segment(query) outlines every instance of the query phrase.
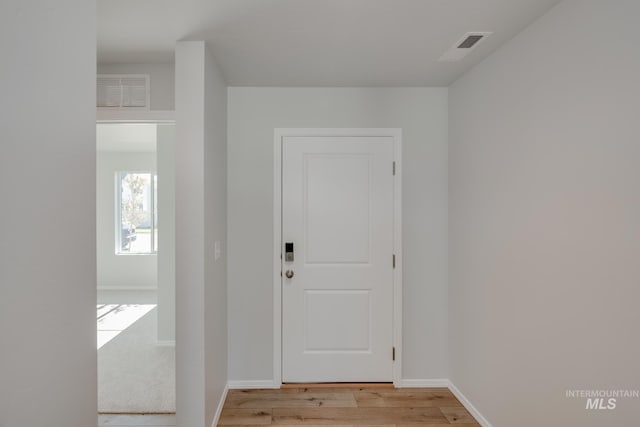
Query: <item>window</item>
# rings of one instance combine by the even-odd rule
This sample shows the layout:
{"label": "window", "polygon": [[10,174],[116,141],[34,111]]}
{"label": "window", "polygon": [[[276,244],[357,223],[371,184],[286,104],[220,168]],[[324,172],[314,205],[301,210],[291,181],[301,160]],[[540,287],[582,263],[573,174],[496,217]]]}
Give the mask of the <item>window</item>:
{"label": "window", "polygon": [[157,174],[150,172],[116,172],[116,247],[116,254],[156,254],[158,238],[157,219]]}

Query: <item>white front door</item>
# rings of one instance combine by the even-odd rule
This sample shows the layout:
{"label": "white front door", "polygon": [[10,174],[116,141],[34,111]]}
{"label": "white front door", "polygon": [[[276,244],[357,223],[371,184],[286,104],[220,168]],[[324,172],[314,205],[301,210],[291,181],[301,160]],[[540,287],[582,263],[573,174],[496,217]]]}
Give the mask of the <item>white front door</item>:
{"label": "white front door", "polygon": [[[324,136],[294,137],[282,138],[282,382],[389,382],[393,380],[393,258],[394,236],[394,138],[382,136]],[[293,262],[287,253],[292,252]]]}

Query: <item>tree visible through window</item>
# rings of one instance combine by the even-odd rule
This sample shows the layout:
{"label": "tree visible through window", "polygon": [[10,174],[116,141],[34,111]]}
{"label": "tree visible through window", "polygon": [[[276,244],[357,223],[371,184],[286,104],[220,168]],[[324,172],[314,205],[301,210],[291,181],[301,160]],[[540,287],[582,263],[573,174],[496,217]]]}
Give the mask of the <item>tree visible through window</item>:
{"label": "tree visible through window", "polygon": [[149,172],[117,172],[116,177],[117,193],[116,244],[116,254],[151,254],[157,252],[157,175]]}

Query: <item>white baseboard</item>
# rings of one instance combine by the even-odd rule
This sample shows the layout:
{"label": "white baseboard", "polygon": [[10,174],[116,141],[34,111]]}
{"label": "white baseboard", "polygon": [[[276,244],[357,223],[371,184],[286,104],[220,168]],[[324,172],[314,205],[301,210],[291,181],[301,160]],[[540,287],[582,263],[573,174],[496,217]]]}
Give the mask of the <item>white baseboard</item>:
{"label": "white baseboard", "polygon": [[454,395],[462,404],[467,410],[477,421],[482,427],[492,427],[491,423],[485,418],[456,386],[450,381],[448,381],[449,383],[448,387]]}
{"label": "white baseboard", "polygon": [[228,382],[228,389],[272,389],[279,388],[279,384],[277,386],[273,380],[232,380]]}
{"label": "white baseboard", "polygon": [[166,347],[175,347],[175,340],[157,340],[156,343],[157,346]]}
{"label": "white baseboard", "polygon": [[229,385],[227,384],[224,389],[221,397],[218,404],[211,427],[216,427],[218,424],[219,420],[226,398],[229,389]]}
{"label": "white baseboard", "polygon": [[97,291],[101,292],[108,291],[136,291],[155,292],[158,290],[157,286],[97,286]]}
{"label": "white baseboard", "polygon": [[447,388],[450,383],[448,379],[403,379],[399,381],[401,382],[395,384],[396,387],[401,388]]}

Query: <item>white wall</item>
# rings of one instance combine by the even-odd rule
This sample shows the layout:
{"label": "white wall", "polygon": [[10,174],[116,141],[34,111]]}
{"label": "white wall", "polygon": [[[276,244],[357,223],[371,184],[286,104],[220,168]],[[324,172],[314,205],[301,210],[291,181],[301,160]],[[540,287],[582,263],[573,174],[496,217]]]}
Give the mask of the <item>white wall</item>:
{"label": "white wall", "polygon": [[46,426],[88,427],[97,425],[96,374],[95,147],[95,63],[96,4],[90,0],[63,0],[55,2],[35,0],[28,2],[0,2],[0,51],[2,55],[0,78],[5,84],[0,97],[0,201],[0,400],[0,426],[5,427]]}
{"label": "white wall", "polygon": [[147,152],[126,152],[98,151],[96,159],[97,173],[96,189],[97,227],[97,281],[99,290],[124,290],[157,289],[158,268],[156,255],[116,255],[115,250],[116,229],[115,224],[115,199],[116,195],[115,180],[115,173],[121,171],[156,172],[156,154]]}
{"label": "white wall", "polygon": [[229,361],[229,378],[234,381],[273,380],[272,240],[273,236],[273,143],[274,127],[400,127],[403,132],[403,204],[404,334],[403,377],[407,379],[447,378],[447,170],[447,88],[243,88],[229,88],[228,203],[229,259],[228,263]]}
{"label": "white wall", "polygon": [[[206,418],[207,426],[212,423],[216,409],[216,403],[220,400],[223,389],[227,386],[228,374],[227,358],[228,354],[227,317],[227,257],[226,253],[227,239],[227,86],[211,54],[205,48],[205,80],[204,129],[205,135],[204,158],[204,193],[205,224],[204,228],[205,290],[204,300],[205,312],[205,357],[206,361],[205,386]],[[215,259],[215,245],[218,241],[221,250],[219,259]]]}
{"label": "white wall", "polygon": [[189,41],[177,43],[176,54],[176,308],[176,351],[177,417],[179,426],[208,426],[212,423],[215,411],[227,382],[226,276],[225,257],[214,261],[212,251],[215,240],[220,240],[225,247],[226,211],[225,176],[226,114],[226,87],[204,42]]}
{"label": "white wall", "polygon": [[638,338],[640,287],[640,200],[638,194],[640,155],[638,101],[640,97],[640,53],[636,40],[640,3],[635,0],[575,0],[562,3],[450,87],[450,331],[451,379],[494,426],[636,426],[640,417],[640,399],[618,400],[616,410],[585,410],[586,399],[565,399],[565,389],[639,389],[640,379],[640,342]]}
{"label": "white wall", "polygon": [[173,63],[140,63],[136,64],[126,63],[101,63],[97,65],[97,70],[99,74],[150,74],[150,109],[154,110],[169,111],[174,110],[175,102],[175,67]]}
{"label": "white wall", "polygon": [[157,159],[158,181],[158,243],[157,266],[158,330],[158,340],[165,342],[175,341],[175,209],[175,124],[157,126]]}

